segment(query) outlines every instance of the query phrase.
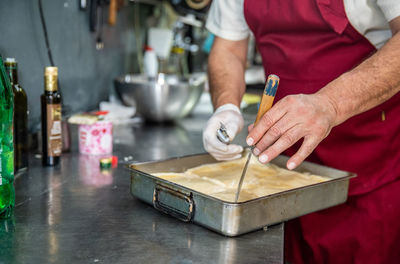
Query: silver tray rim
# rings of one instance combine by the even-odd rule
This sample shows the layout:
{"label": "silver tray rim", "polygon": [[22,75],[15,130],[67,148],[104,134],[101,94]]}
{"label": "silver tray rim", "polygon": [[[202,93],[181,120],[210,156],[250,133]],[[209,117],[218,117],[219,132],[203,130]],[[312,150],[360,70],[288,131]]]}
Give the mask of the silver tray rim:
{"label": "silver tray rim", "polygon": [[[356,173],[341,170],[324,165],[319,164],[307,161],[302,162],[306,164],[308,163],[314,165],[321,166],[328,169],[332,169],[347,174],[346,176],[336,178],[332,178],[328,181],[317,183],[295,188],[288,190],[275,193],[267,195],[244,201],[232,202],[223,200],[200,192],[167,180],[158,177],[145,172],[138,169],[134,168],[134,166],[146,165],[170,161],[197,156],[210,155],[209,153],[198,153],[196,154],[191,154],[183,156],[175,157],[171,157],[166,159],[140,162],[134,162],[127,165],[128,169],[134,172],[142,174],[158,182],[158,184],[162,184],[167,187],[173,186],[176,191],[191,193],[194,193],[201,196],[214,200],[218,202],[222,202],[224,205],[237,206],[250,203],[255,203],[261,200],[268,199],[278,196],[283,195],[294,192],[304,189],[311,188],[314,186],[320,186],[332,183],[332,182],[348,180],[351,178],[357,177]],[[250,148],[245,148],[242,155],[246,155]],[[288,156],[284,155],[278,155],[284,158],[288,158]],[[223,162],[223,161],[214,160],[218,163]],[[273,159],[271,162],[273,163]]]}

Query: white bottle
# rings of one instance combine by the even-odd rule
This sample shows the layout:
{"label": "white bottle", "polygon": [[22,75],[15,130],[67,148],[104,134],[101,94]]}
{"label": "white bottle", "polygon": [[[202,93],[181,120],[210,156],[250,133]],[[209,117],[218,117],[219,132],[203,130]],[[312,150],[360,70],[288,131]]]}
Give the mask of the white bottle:
{"label": "white bottle", "polygon": [[155,52],[150,46],[146,46],[145,48],[144,59],[144,72],[147,76],[151,78],[155,78],[157,76],[158,72],[158,61],[157,56]]}

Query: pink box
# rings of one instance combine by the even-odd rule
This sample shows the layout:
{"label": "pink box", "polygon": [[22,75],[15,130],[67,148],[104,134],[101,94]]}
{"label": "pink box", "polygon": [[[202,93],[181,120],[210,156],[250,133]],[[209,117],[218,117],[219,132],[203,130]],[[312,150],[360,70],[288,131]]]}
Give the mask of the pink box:
{"label": "pink box", "polygon": [[79,152],[83,154],[91,154],[93,155],[108,154],[112,153],[112,148],[113,144],[112,139],[112,122],[108,121],[99,121],[94,124],[90,125],[79,125]]}

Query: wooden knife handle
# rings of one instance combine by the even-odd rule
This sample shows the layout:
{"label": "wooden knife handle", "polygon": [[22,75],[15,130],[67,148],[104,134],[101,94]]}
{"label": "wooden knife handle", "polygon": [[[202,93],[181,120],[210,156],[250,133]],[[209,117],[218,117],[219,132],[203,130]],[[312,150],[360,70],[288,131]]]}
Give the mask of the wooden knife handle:
{"label": "wooden knife handle", "polygon": [[259,108],[255,122],[255,126],[257,124],[261,118],[272,106],[279,83],[280,79],[277,75],[271,74],[270,74],[267,79],[265,87]]}
{"label": "wooden knife handle", "polygon": [[115,25],[116,21],[117,11],[117,0],[110,0],[109,12],[108,23],[111,25]]}

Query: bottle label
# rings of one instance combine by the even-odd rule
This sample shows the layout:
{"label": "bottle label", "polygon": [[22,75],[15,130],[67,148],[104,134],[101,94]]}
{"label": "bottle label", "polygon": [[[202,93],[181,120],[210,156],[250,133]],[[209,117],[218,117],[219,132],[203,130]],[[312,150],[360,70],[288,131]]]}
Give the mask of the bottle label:
{"label": "bottle label", "polygon": [[13,181],[14,173],[14,158],[13,151],[4,151],[0,146],[0,185],[11,183]]}
{"label": "bottle label", "polygon": [[48,156],[60,156],[62,151],[62,135],[61,112],[61,105],[59,104],[48,104],[47,107],[47,131],[48,139],[47,137],[48,145],[47,143],[48,149]]}

